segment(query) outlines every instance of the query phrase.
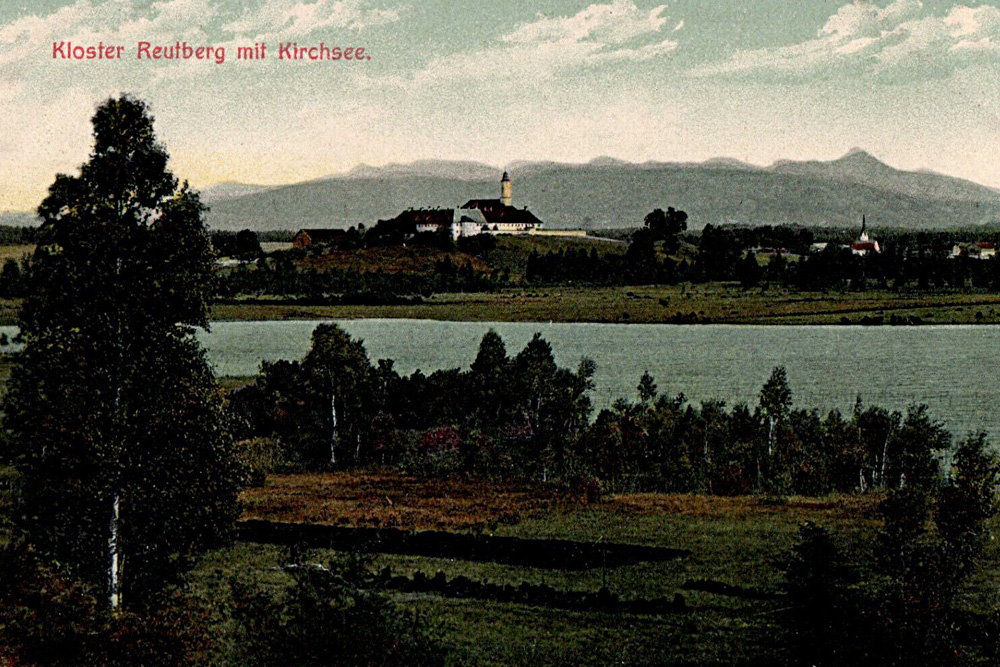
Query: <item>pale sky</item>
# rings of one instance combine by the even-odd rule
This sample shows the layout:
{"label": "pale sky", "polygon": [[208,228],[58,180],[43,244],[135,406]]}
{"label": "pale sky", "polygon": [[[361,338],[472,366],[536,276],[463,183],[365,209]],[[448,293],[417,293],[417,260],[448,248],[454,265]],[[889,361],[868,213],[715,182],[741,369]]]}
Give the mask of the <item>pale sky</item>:
{"label": "pale sky", "polygon": [[[762,165],[781,159],[834,159],[859,146],[896,168],[934,170],[1000,188],[1000,8],[996,3],[904,0],[849,2],[842,0],[652,0],[504,0],[500,2],[409,0],[275,0],[242,3],[225,0],[58,0],[25,2],[4,0],[0,14],[0,212],[36,208],[57,172],[74,172],[91,150],[90,117],[101,100],[125,91],[148,101],[175,174],[201,188],[228,181],[268,185],[290,183],[345,172],[360,164],[379,165],[425,159],[473,160],[500,167],[522,159],[584,162],[603,155],[630,161],[697,161],[726,156]],[[225,47],[226,62],[137,60],[138,42]],[[370,61],[278,61],[278,45],[363,47]],[[54,60],[53,41],[83,46],[121,45],[122,60]],[[266,60],[237,61],[235,47],[266,43]]]}

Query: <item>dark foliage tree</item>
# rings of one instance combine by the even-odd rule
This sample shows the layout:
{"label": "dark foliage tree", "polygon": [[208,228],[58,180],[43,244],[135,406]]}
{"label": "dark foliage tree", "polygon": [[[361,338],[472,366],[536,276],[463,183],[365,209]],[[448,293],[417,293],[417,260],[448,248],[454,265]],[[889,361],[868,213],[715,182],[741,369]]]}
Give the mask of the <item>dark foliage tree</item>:
{"label": "dark foliage tree", "polygon": [[771,463],[780,427],[788,415],[792,404],[792,394],[787,379],[787,375],[784,367],[775,367],[760,393],[759,405],[761,414],[766,424],[767,439],[766,444],[766,455],[763,451],[758,456],[758,486],[762,485]]}
{"label": "dark foliage tree", "polygon": [[105,600],[143,602],[181,568],[187,556],[227,538],[236,514],[237,471],[223,410],[223,399],[192,329],[207,324],[207,303],[213,283],[213,257],[201,217],[204,208],[195,193],[178,183],[166,168],[168,154],[156,140],[150,115],[142,102],[124,97],[103,102],[93,117],[95,148],[77,176],[58,175],[39,211],[42,220],[27,296],[19,320],[25,347],[14,368],[5,405],[8,439],[24,482],[20,513],[24,529],[43,553],[66,565],[73,578],[105,590]]}
{"label": "dark foliage tree", "polygon": [[792,642],[798,665],[850,665],[858,647],[845,640],[853,617],[847,586],[850,582],[851,573],[845,565],[841,554],[830,534],[823,526],[808,521],[800,526],[796,541],[785,564],[786,586],[790,604],[787,617],[792,633]]}
{"label": "dark foliage tree", "polygon": [[651,403],[657,397],[657,386],[652,376],[647,371],[643,373],[637,386],[637,390],[640,402],[643,404]]}
{"label": "dark foliage tree", "polygon": [[19,262],[13,259],[9,259],[4,262],[0,275],[0,297],[5,298],[19,298],[24,296],[28,271],[29,262],[25,261]]}
{"label": "dark foliage tree", "polygon": [[660,267],[655,248],[655,236],[647,229],[643,228],[636,231],[633,236],[624,257],[624,273],[628,281],[633,284],[646,284],[656,282],[660,271]]}
{"label": "dark foliage tree", "polygon": [[257,233],[251,230],[245,229],[237,233],[235,239],[235,255],[242,258],[251,259],[259,256],[262,251],[260,242]]}
{"label": "dark foliage tree", "polygon": [[358,560],[323,565],[298,558],[285,569],[292,576],[290,585],[281,587],[278,591],[254,589],[237,580],[233,582],[233,616],[237,626],[235,647],[238,664],[250,667],[319,666],[367,667],[406,665],[444,665],[445,652],[431,628],[418,616],[398,610],[385,596],[375,592],[374,578]]}
{"label": "dark foliage tree", "polygon": [[666,212],[661,209],[656,209],[647,215],[644,220],[645,226],[653,233],[655,238],[663,241],[665,250],[669,255],[674,253],[679,249],[680,236],[687,228],[688,215],[685,211],[676,210],[669,206]]}
{"label": "dark foliage tree", "polygon": [[471,366],[468,378],[472,410],[472,422],[475,427],[487,429],[498,426],[509,415],[511,404],[508,392],[511,369],[504,342],[492,328],[482,338],[476,358]]}
{"label": "dark foliage tree", "polygon": [[985,524],[998,513],[997,485],[1000,480],[1000,462],[981,433],[967,439],[957,448],[948,478],[941,491],[937,506],[938,529],[942,539],[947,546],[951,562],[951,572],[960,577],[966,574],[983,550],[986,533]]}
{"label": "dark foliage tree", "polygon": [[33,667],[174,667],[197,664],[193,657],[209,643],[204,625],[186,600],[175,594],[168,596],[164,603],[138,612],[107,613],[90,593],[89,587],[74,582],[23,540],[0,546],[0,642],[0,664]]}
{"label": "dark foliage tree", "polygon": [[313,331],[311,348],[303,360],[302,367],[305,382],[312,390],[313,410],[325,416],[317,424],[322,426],[321,432],[309,442],[308,461],[320,461],[325,453],[331,466],[349,460],[356,464],[369,453],[361,448],[368,442],[368,433],[377,409],[377,374],[360,339],[353,339],[337,324],[321,324]]}
{"label": "dark foliage tree", "polygon": [[742,287],[747,288],[755,286],[760,282],[763,272],[752,250],[749,250],[743,258],[739,260],[735,269],[735,278],[740,281]]}
{"label": "dark foliage tree", "polygon": [[[972,572],[985,542],[987,523],[997,512],[997,485],[1000,480],[1000,463],[982,436],[967,438],[955,451],[953,468],[948,475],[941,475],[936,452],[926,447],[911,447],[906,457],[911,476],[900,475],[901,486],[893,487],[879,508],[884,522],[879,538],[882,574],[885,578],[876,600],[878,633],[872,638],[883,664],[918,665],[954,664],[961,653],[960,638],[956,632],[960,622],[954,604],[957,593]],[[921,410],[914,410],[901,432],[913,431],[911,437],[926,438],[925,418]],[[926,477],[915,474],[926,470],[936,471]]]}

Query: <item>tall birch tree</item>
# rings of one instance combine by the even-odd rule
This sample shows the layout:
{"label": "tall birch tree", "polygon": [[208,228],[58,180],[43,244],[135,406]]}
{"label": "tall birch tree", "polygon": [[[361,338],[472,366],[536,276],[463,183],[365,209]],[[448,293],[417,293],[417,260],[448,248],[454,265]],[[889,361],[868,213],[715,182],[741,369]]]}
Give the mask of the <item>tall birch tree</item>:
{"label": "tall birch tree", "polygon": [[20,519],[32,540],[80,579],[103,591],[110,607],[145,600],[179,570],[187,557],[226,538],[235,517],[238,476],[230,437],[224,421],[223,400],[194,333],[194,326],[206,326],[213,260],[198,195],[167,171],[168,154],[155,137],[152,118],[143,102],[125,96],[102,103],[93,117],[94,147],[77,176],[58,174],[38,212],[42,219],[27,296],[19,319],[24,348],[13,370],[5,406],[5,426],[25,483]]}

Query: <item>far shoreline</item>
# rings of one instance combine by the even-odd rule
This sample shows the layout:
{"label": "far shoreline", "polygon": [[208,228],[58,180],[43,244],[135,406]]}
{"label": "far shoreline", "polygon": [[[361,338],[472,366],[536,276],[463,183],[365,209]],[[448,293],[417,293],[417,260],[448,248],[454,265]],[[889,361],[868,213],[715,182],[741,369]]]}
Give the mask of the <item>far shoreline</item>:
{"label": "far shoreline", "polygon": [[267,298],[216,303],[211,310],[211,321],[334,319],[405,319],[468,322],[543,322],[613,324],[650,324],[903,326],[1000,324],[1000,294],[974,291],[897,294],[887,290],[818,293],[790,291],[778,288],[745,290],[736,284],[711,283],[696,285],[597,287],[566,286],[510,289],[491,293],[460,293],[436,294],[417,303],[368,305],[316,305],[283,301],[278,304]]}
{"label": "far shoreline", "polygon": [[[533,322],[613,324],[754,325],[804,326],[831,325],[873,327],[1000,324],[1000,294],[976,290],[897,293],[886,289],[861,292],[800,292],[776,287],[744,289],[736,283],[682,284],[677,285],[605,287],[561,286],[512,288],[490,293],[443,293],[401,304],[361,305],[357,304],[321,305],[269,296],[212,303],[209,322],[295,320],[407,319],[464,322]],[[17,325],[20,299],[0,299],[0,326]]]}

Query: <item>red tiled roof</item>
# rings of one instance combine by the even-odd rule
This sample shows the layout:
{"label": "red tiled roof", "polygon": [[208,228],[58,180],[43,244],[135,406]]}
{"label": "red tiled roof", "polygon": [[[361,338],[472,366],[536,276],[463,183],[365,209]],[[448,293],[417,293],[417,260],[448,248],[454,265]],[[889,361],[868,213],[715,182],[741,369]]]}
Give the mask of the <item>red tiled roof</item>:
{"label": "red tiled roof", "polygon": [[540,225],[541,221],[536,216],[526,209],[520,209],[502,204],[499,199],[471,199],[460,208],[465,209],[479,209],[488,223],[522,224],[531,225]]}
{"label": "red tiled roof", "polygon": [[427,225],[447,226],[451,224],[453,219],[453,209],[408,209],[397,216],[390,221],[398,224]]}

